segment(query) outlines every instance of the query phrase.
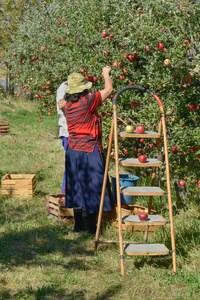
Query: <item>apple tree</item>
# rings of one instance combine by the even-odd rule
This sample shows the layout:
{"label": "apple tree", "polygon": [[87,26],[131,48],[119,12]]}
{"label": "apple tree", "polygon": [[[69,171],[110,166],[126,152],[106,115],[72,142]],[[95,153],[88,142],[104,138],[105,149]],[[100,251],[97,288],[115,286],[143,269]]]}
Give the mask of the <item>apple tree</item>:
{"label": "apple tree", "polygon": [[[67,80],[67,76],[72,72],[80,72],[89,80],[93,82],[93,90],[103,89],[102,68],[108,64],[113,68],[111,73],[115,92],[128,85],[141,85],[151,90],[161,99],[166,113],[166,117],[171,174],[176,181],[184,178],[188,189],[188,195],[197,194],[200,175],[200,87],[199,51],[200,47],[200,4],[196,1],[184,0],[174,1],[148,0],[122,1],[116,0],[94,1],[63,1],[57,0],[48,5],[45,1],[40,1],[40,10],[36,6],[31,10],[27,7],[27,12],[24,17],[25,21],[18,24],[18,30],[13,37],[13,41],[8,52],[7,60],[13,81],[23,91],[38,103],[39,113],[56,113],[55,100],[56,91],[61,82]],[[146,129],[157,130],[159,119],[159,107],[156,101],[150,95],[131,90],[120,95],[117,105],[119,129],[123,129],[128,125],[144,125]],[[119,139],[119,155],[124,156],[138,157],[139,153],[154,157],[157,153],[154,141],[134,141]],[[107,101],[100,110],[103,124],[104,140],[104,148],[107,148],[112,117],[112,101]],[[144,178],[149,175],[149,169],[139,175]],[[160,180],[166,180],[163,173]]]}

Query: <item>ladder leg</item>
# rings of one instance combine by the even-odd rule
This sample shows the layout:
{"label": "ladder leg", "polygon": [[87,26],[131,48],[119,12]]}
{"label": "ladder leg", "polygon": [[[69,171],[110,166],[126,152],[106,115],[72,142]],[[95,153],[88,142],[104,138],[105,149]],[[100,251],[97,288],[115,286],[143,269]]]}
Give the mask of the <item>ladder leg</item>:
{"label": "ladder leg", "polygon": [[122,233],[122,223],[121,204],[120,188],[119,177],[119,166],[118,147],[118,141],[117,122],[117,112],[116,105],[113,105],[113,110],[114,128],[114,137],[115,153],[115,157],[116,175],[116,181],[117,199],[117,208],[118,218],[119,236],[120,254],[120,261],[121,271],[121,275],[124,275],[124,254],[123,256],[124,251]]}
{"label": "ladder leg", "polygon": [[98,217],[97,227],[95,239],[95,245],[94,249],[96,252],[97,248],[99,237],[101,223],[103,210],[104,201],[105,193],[107,182],[108,170],[110,157],[112,146],[113,137],[114,127],[114,122],[112,118],[111,130],[110,131],[110,136],[108,148],[107,155],[106,164],[105,168],[103,184],[102,189],[102,191],[100,205]]}
{"label": "ladder leg", "polygon": [[[156,167],[153,168],[151,183],[151,186],[155,186],[156,169]],[[151,212],[153,196],[150,196],[149,200],[148,209],[148,215],[152,213]],[[158,124],[158,133],[161,134],[162,130],[162,118],[161,118]],[[144,242],[147,242],[148,236],[148,232],[149,226],[147,225],[145,229],[145,235]],[[157,143],[156,144],[158,152],[160,148],[160,139],[161,138],[157,139]]]}
{"label": "ladder leg", "polygon": [[175,243],[174,226],[173,219],[172,202],[171,197],[170,178],[169,165],[168,150],[166,132],[166,128],[164,112],[163,110],[162,120],[164,139],[165,158],[166,164],[166,172],[167,184],[168,198],[169,214],[170,218],[171,234],[172,253],[173,263],[173,269],[174,273],[177,273],[176,260],[176,254]]}

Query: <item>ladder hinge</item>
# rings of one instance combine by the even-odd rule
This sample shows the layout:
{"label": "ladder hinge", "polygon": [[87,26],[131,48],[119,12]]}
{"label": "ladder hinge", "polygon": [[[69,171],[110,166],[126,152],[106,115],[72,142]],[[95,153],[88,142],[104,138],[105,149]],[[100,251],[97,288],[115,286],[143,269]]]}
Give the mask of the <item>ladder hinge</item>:
{"label": "ladder hinge", "polygon": [[124,256],[122,255],[120,255],[120,259],[124,259]]}
{"label": "ladder hinge", "polygon": [[165,194],[168,194],[168,192],[165,192]]}
{"label": "ladder hinge", "polygon": [[175,250],[170,250],[170,253],[175,253],[177,251]]}
{"label": "ladder hinge", "polygon": [[172,221],[167,221],[167,224],[170,224],[171,222]]}

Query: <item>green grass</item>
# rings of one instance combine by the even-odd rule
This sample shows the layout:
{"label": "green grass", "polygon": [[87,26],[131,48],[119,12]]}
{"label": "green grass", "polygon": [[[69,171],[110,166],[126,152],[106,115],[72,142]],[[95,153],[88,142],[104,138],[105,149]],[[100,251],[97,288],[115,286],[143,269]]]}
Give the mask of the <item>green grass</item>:
{"label": "green grass", "polygon": [[[177,257],[178,275],[173,275],[171,255],[163,257],[135,257],[125,256],[125,277],[120,275],[119,247],[115,245],[100,244],[97,252],[93,252],[94,246],[93,238],[85,233],[72,233],[73,225],[58,225],[46,217],[45,209],[46,195],[60,193],[61,189],[64,166],[64,151],[58,136],[57,115],[42,117],[42,123],[38,122],[39,116],[35,108],[35,102],[10,99],[10,106],[6,105],[4,101],[0,101],[0,120],[10,120],[10,135],[0,136],[0,179],[4,174],[25,173],[36,174],[37,187],[36,194],[33,198],[23,199],[10,198],[4,199],[0,196],[0,299],[99,299],[182,299],[200,299],[200,293],[200,241],[199,237],[200,227],[200,208],[191,201],[191,207],[185,211],[181,211],[174,217]],[[118,231],[112,226],[107,226],[103,233],[105,239],[118,239]],[[165,231],[165,243],[171,249],[169,227]],[[158,234],[149,238],[153,241],[163,239],[163,231],[159,230]],[[124,240],[131,239],[139,240],[139,237],[128,233],[124,233]],[[115,174],[112,168],[111,173]],[[13,143],[14,139],[18,143]],[[158,208],[159,200],[156,205]]]}

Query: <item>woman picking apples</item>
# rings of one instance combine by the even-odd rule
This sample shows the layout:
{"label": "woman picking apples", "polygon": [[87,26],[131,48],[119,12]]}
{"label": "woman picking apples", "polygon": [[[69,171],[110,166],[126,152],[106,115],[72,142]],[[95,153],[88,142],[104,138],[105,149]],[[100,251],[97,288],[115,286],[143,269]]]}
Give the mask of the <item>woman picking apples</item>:
{"label": "woman picking apples", "polygon": [[[68,208],[74,208],[75,225],[73,230],[77,232],[85,229],[82,219],[82,208],[86,209],[88,220],[88,232],[92,234],[96,232],[96,215],[99,210],[103,180],[104,176],[105,161],[102,144],[101,119],[97,112],[98,107],[112,95],[113,87],[110,75],[111,68],[107,66],[103,68],[102,74],[105,81],[104,89],[95,93],[89,93],[92,86],[91,82],[86,81],[85,77],[78,73],[73,73],[68,76],[68,86],[63,102],[59,102],[61,109],[64,102],[64,110],[67,121],[69,134],[66,155],[66,182],[65,205]],[[107,180],[107,185],[104,202],[104,210],[107,211],[111,210],[113,206],[113,200],[109,182]]]}

